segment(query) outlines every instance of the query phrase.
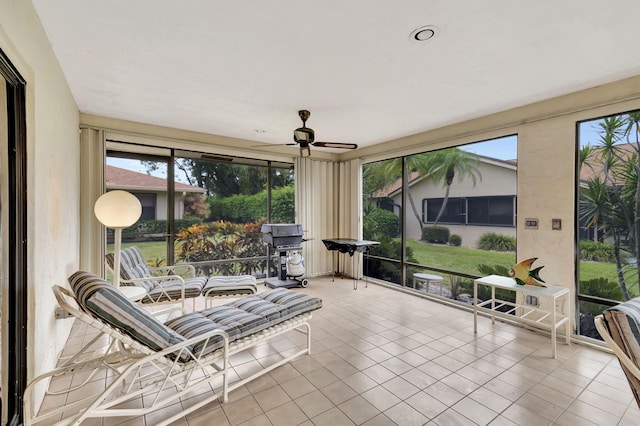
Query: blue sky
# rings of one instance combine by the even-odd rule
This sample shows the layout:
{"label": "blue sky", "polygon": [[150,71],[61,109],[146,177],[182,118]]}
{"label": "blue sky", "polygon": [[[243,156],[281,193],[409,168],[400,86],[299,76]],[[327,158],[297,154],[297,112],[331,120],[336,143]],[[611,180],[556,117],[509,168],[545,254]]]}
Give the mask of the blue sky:
{"label": "blue sky", "polygon": [[482,142],[474,143],[468,145],[460,146],[459,148],[466,151],[485,156],[503,160],[517,159],[517,136],[514,135],[500,138]]}

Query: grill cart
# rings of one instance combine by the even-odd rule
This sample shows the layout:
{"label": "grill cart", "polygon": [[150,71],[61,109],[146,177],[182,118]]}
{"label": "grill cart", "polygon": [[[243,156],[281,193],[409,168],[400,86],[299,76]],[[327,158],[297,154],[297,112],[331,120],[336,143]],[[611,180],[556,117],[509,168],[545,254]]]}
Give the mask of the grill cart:
{"label": "grill cart", "polygon": [[301,253],[303,238],[302,224],[263,224],[261,230],[263,235],[263,239],[270,247],[279,254],[279,273],[278,277],[268,277],[265,281],[265,285],[273,288],[286,287],[284,288],[303,287],[308,287],[308,280],[303,277],[305,273],[304,264],[304,260]]}

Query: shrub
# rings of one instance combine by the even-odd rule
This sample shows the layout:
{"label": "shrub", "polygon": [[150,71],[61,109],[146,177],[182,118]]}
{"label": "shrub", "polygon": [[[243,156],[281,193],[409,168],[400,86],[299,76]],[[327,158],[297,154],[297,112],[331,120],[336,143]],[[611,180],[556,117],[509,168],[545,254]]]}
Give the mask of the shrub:
{"label": "shrub", "polygon": [[[209,219],[213,221],[218,220],[223,220],[235,223],[246,223],[255,222],[267,216],[267,191],[264,190],[259,193],[251,195],[240,194],[218,199],[212,197],[208,197],[207,201],[210,207],[210,214]],[[271,210],[271,223],[289,223],[293,221],[295,216],[294,187],[292,185],[285,187],[272,189]]]}
{"label": "shrub", "polygon": [[448,228],[439,226],[427,226],[422,229],[422,239],[428,242],[433,243],[446,243],[449,241],[450,231]]}
{"label": "shrub", "polygon": [[516,246],[516,242],[515,238],[508,236],[491,232],[482,235],[478,242],[478,248],[483,250],[504,251],[514,251]]}
{"label": "shrub", "polygon": [[456,234],[452,234],[449,238],[449,245],[452,246],[461,246],[462,241],[462,237],[461,236]]}
{"label": "shrub", "polygon": [[373,235],[384,235],[390,237],[399,237],[400,233],[400,218],[395,214],[387,210],[376,208],[374,208],[364,216],[363,226],[364,229],[363,234],[368,236]]}
{"label": "shrub", "polygon": [[[224,221],[218,221],[213,223],[203,224],[197,224],[184,229],[177,233],[176,242],[177,246],[176,257],[178,261],[187,263],[221,259],[248,258],[262,256],[266,248],[260,231],[262,222],[250,223],[242,225]],[[261,269],[262,261],[245,261],[238,266],[231,263],[223,263],[212,265],[200,265],[196,267],[197,272],[210,276],[214,271],[221,275],[250,274]]]}
{"label": "shrub", "polygon": [[605,243],[593,241],[583,240],[580,243],[580,259],[588,261],[609,262],[615,262],[614,246],[610,243]]}
{"label": "shrub", "polygon": [[[369,257],[365,259],[364,271],[368,276],[401,285],[401,271],[397,262]],[[383,258],[392,259],[398,259],[401,252],[401,240],[382,235],[375,239],[380,242],[380,245],[373,247],[369,255]],[[413,263],[417,262],[410,247],[406,247],[406,260]]]}

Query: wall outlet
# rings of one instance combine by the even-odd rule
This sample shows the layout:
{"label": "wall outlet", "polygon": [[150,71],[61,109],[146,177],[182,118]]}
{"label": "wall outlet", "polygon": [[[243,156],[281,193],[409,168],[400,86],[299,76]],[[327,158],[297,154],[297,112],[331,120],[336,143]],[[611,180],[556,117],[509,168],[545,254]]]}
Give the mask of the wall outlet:
{"label": "wall outlet", "polygon": [[563,220],[555,218],[557,219],[552,219],[552,230],[561,230],[562,226],[562,221]]}
{"label": "wall outlet", "polygon": [[538,297],[530,295],[526,295],[525,299],[525,303],[528,305],[533,306],[539,306],[538,299]]}
{"label": "wall outlet", "polygon": [[525,229],[538,229],[538,219],[536,218],[525,218],[524,221],[524,225]]}

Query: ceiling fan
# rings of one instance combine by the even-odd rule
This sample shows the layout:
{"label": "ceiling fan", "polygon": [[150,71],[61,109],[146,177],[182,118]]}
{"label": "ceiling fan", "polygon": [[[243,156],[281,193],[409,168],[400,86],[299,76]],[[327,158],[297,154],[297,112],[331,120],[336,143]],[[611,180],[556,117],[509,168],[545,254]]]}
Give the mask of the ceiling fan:
{"label": "ceiling fan", "polygon": [[327,142],[315,141],[314,130],[310,128],[306,127],[306,122],[310,115],[309,110],[299,110],[298,114],[303,123],[302,127],[295,129],[293,136],[295,143],[290,143],[285,145],[299,145],[300,149],[300,155],[304,157],[304,150],[306,150],[308,156],[311,154],[310,150],[310,146],[331,148],[350,149],[356,149],[358,145],[351,143]]}

